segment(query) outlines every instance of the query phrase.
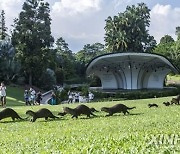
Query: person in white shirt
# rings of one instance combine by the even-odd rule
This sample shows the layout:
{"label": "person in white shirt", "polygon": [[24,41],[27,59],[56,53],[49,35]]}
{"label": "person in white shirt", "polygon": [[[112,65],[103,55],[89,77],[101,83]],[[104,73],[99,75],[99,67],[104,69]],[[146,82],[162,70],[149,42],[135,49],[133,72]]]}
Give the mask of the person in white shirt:
{"label": "person in white shirt", "polygon": [[90,92],[89,92],[88,96],[89,100],[90,103],[94,98],[94,94]]}
{"label": "person in white shirt", "polygon": [[35,105],[35,101],[36,93],[34,89],[32,88],[30,88],[29,92],[30,90],[30,94],[32,105]]}
{"label": "person in white shirt", "polygon": [[73,95],[70,91],[68,94],[68,103],[67,101],[68,104],[73,102]]}
{"label": "person in white shirt", "polygon": [[1,82],[0,90],[0,94],[1,98],[2,107],[6,107],[6,87],[4,83],[5,82]]}

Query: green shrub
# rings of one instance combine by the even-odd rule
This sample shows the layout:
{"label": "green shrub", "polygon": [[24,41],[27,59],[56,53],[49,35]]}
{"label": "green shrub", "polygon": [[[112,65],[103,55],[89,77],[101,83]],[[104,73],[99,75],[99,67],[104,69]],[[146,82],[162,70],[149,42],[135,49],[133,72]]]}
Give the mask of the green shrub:
{"label": "green shrub", "polygon": [[161,97],[165,97],[169,96],[178,95],[178,94],[180,90],[180,88],[179,87],[172,89],[156,90],[140,90],[124,91],[120,91],[116,93],[108,93],[97,91],[93,91],[95,98],[95,100],[100,101],[100,100],[102,101],[107,100],[105,101],[115,100],[126,99],[130,100],[137,99],[156,98]]}

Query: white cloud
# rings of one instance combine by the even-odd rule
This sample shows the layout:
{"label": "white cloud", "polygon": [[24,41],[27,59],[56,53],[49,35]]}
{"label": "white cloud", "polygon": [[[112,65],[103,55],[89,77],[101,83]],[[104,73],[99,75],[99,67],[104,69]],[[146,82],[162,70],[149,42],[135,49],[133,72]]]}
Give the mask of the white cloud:
{"label": "white cloud", "polygon": [[55,2],[53,6],[52,7],[52,13],[57,13],[61,16],[66,16],[70,15],[71,16],[76,15],[80,13],[90,12],[95,11],[97,11],[101,9],[100,6],[102,0],[62,0],[59,2]]}
{"label": "white cloud", "polygon": [[[82,49],[83,45],[84,45],[88,43],[103,42],[104,26],[104,18],[102,21],[102,15],[101,4],[103,4],[103,0],[62,0],[58,2],[55,2],[52,8],[51,16],[52,20],[52,33],[55,38],[62,37],[66,40],[72,50],[78,50]],[[79,44],[79,47],[77,47],[77,44]]]}
{"label": "white cloud", "polygon": [[0,0],[0,10],[4,10],[5,11],[5,15],[6,25],[9,29],[10,31],[11,26],[13,23],[13,19],[18,17],[18,15],[21,9],[23,2],[23,0]]}
{"label": "white cloud", "polygon": [[174,39],[176,38],[175,33],[175,28],[178,26],[180,26],[180,8],[174,8],[170,5],[163,5],[157,4],[152,8],[151,13],[151,21],[150,30],[150,34],[154,36],[157,41],[159,42],[159,41],[163,36],[167,34],[172,36]]}
{"label": "white cloud", "polygon": [[162,15],[163,16],[167,16],[171,10],[171,8],[172,10],[171,5],[164,5],[156,4],[152,9],[151,13],[154,14]]}
{"label": "white cloud", "polygon": [[132,2],[132,0],[113,0],[114,6],[116,8],[117,8],[121,5],[130,4],[128,3]]}

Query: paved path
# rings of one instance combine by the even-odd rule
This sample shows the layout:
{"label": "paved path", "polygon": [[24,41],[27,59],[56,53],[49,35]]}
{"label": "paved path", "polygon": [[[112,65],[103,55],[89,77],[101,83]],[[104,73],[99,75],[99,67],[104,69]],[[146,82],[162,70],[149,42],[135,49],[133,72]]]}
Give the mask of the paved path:
{"label": "paved path", "polygon": [[[51,93],[52,95],[53,90],[49,90],[51,91],[48,91],[42,94],[43,97],[42,98],[41,104],[48,104],[48,102],[51,98]],[[64,89],[61,87],[59,87],[58,90],[61,91]]]}
{"label": "paved path", "polygon": [[47,92],[42,94],[43,95],[42,99],[41,104],[48,104],[48,102],[51,98],[52,90],[51,90]]}

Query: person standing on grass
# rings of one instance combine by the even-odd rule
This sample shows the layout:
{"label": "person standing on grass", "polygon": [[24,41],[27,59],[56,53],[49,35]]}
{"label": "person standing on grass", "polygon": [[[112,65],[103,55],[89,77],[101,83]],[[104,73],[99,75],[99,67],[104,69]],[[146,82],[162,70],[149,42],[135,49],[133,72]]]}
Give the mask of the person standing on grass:
{"label": "person standing on grass", "polygon": [[30,91],[26,90],[24,92],[24,98],[26,105],[31,105],[30,101],[29,100],[29,92]]}
{"label": "person standing on grass", "polygon": [[73,94],[70,92],[68,92],[68,103],[67,101],[68,104],[73,102]]}
{"label": "person standing on grass", "polygon": [[88,101],[91,102],[94,98],[94,94],[91,92],[89,92],[88,95]]}
{"label": "person standing on grass", "polygon": [[4,83],[5,82],[1,82],[0,90],[0,94],[1,98],[2,107],[6,107],[6,87]]}
{"label": "person standing on grass", "polygon": [[35,100],[36,94],[35,90],[31,87],[29,91],[30,91],[30,94],[32,105],[35,105]]}
{"label": "person standing on grass", "polygon": [[51,105],[56,105],[56,96],[54,92],[52,92],[51,97]]}
{"label": "person standing on grass", "polygon": [[42,94],[40,90],[37,94],[36,101],[37,104],[40,105],[42,98]]}

